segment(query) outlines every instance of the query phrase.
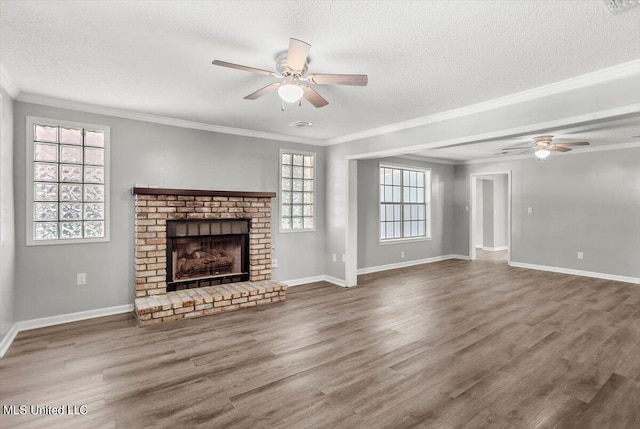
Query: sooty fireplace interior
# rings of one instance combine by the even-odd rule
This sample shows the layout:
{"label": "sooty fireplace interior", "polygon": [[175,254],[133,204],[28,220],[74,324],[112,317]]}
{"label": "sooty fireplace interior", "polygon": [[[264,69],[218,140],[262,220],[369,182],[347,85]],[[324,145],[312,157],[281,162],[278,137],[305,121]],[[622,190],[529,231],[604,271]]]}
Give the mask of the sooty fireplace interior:
{"label": "sooty fireplace interior", "polygon": [[249,280],[249,221],[245,219],[226,220],[193,220],[167,221],[167,291],[172,291]]}

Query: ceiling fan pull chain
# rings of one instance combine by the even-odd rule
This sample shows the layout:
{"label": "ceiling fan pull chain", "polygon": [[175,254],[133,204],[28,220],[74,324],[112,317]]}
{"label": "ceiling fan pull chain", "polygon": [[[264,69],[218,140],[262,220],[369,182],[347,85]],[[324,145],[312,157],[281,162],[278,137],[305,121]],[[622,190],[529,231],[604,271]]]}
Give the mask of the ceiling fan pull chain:
{"label": "ceiling fan pull chain", "polygon": [[284,112],[285,111],[284,102],[285,101],[281,100],[281,110]]}

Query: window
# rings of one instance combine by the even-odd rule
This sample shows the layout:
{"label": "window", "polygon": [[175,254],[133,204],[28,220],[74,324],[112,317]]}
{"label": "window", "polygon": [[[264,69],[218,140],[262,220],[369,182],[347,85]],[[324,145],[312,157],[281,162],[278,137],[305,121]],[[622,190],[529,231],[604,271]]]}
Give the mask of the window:
{"label": "window", "polygon": [[430,196],[431,192],[430,179],[430,170],[392,166],[380,164],[380,241],[403,239],[426,238],[431,237],[430,216]]}
{"label": "window", "polygon": [[281,192],[280,230],[284,232],[289,231],[310,231],[315,230],[314,205],[315,154],[282,150],[280,158],[281,162],[280,186]]}
{"label": "window", "polygon": [[108,127],[74,123],[27,117],[27,245],[108,241],[109,237],[108,215],[109,211],[109,131]]}

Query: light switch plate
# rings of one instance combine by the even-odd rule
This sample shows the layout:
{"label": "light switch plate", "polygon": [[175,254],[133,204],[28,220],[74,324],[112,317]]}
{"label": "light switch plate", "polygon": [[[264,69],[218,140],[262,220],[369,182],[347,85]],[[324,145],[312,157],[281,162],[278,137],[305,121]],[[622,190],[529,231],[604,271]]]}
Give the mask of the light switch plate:
{"label": "light switch plate", "polygon": [[77,285],[86,285],[87,281],[86,273],[77,273]]}

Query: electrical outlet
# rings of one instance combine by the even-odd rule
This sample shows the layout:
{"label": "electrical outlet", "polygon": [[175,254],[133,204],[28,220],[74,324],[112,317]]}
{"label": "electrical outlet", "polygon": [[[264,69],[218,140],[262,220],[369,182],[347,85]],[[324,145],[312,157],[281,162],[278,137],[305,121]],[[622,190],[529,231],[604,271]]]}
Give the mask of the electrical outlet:
{"label": "electrical outlet", "polygon": [[581,252],[581,251],[577,253],[577,258],[580,260],[584,259],[584,252]]}
{"label": "electrical outlet", "polygon": [[533,210],[532,207],[528,207],[527,212],[528,214],[532,214]]}
{"label": "electrical outlet", "polygon": [[469,207],[467,204],[465,207],[465,211],[469,212],[467,211],[469,211]]}
{"label": "electrical outlet", "polygon": [[271,267],[273,268],[277,268],[278,266],[278,260],[274,258],[275,259],[272,259]]}
{"label": "electrical outlet", "polygon": [[87,281],[86,273],[77,273],[77,285],[86,285]]}
{"label": "electrical outlet", "polygon": [[337,256],[334,252],[332,255],[332,261],[335,262],[337,261]]}
{"label": "electrical outlet", "polygon": [[404,259],[405,257],[405,253],[403,250],[401,253],[401,258]]}

